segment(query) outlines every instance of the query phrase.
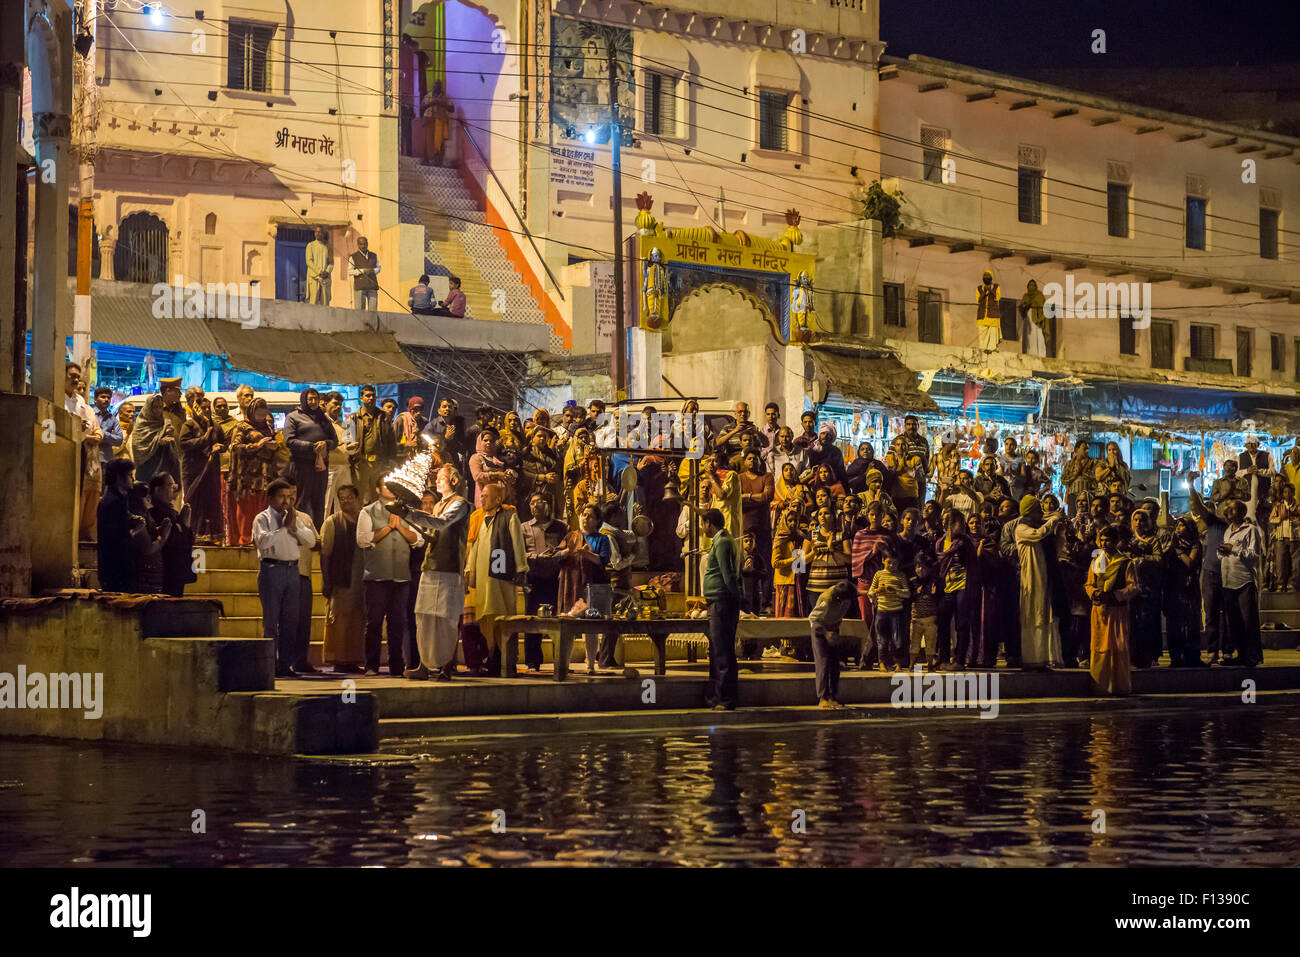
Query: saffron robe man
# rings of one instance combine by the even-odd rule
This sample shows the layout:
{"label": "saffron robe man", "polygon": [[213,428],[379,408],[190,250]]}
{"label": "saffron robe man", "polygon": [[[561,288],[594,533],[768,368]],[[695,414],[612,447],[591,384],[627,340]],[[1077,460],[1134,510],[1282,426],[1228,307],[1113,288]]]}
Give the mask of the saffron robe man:
{"label": "saffron robe man", "polygon": [[1089,570],[1085,586],[1086,593],[1092,602],[1090,673],[1097,691],[1112,695],[1131,693],[1131,635],[1128,603],[1140,590],[1130,559],[1118,554],[1119,533],[1114,527],[1107,527],[1098,534],[1100,550]]}

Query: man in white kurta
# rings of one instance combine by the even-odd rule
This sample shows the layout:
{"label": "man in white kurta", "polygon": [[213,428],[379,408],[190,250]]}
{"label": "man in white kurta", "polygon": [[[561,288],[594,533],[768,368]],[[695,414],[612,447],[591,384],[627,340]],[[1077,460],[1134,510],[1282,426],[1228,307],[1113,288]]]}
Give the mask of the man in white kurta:
{"label": "man in white kurta", "polygon": [[1058,626],[1050,600],[1046,548],[1054,543],[1054,533],[1062,513],[1058,511],[1044,519],[1039,501],[1034,495],[1025,495],[1020,502],[1020,519],[1015,528],[1015,538],[1020,568],[1020,606],[1022,666],[1026,669],[1043,669],[1062,666],[1062,657]]}
{"label": "man in white kurta", "polygon": [[517,585],[523,583],[528,569],[528,563],[521,523],[514,508],[503,505],[506,493],[504,485],[493,482],[481,488],[481,507],[471,515],[465,573],[475,618],[494,662],[503,647],[496,626],[497,617],[517,614]]}
{"label": "man in white kurta", "polygon": [[315,237],[306,247],[305,254],[307,275],[306,280],[306,301],[312,304],[329,305],[331,297],[331,283],[332,259],[325,241],[327,235],[324,228],[318,227],[315,232]]}

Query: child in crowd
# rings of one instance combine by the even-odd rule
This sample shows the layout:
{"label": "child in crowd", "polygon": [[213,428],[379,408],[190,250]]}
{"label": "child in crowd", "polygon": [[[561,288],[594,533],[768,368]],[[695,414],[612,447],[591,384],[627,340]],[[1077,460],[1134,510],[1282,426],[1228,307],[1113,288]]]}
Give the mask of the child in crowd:
{"label": "child in crowd", "polygon": [[927,551],[918,549],[915,556],[914,567],[915,582],[911,607],[910,660],[918,662],[922,661],[922,642],[926,653],[932,657],[936,657],[938,600],[936,594],[936,568],[934,560]]}
{"label": "child in crowd", "polygon": [[900,670],[899,660],[907,664],[907,648],[906,625],[902,617],[904,604],[912,596],[907,579],[901,572],[897,556],[892,551],[885,554],[882,568],[874,574],[867,593],[875,609],[873,627],[878,649],[879,666],[882,671],[892,670],[896,672]]}

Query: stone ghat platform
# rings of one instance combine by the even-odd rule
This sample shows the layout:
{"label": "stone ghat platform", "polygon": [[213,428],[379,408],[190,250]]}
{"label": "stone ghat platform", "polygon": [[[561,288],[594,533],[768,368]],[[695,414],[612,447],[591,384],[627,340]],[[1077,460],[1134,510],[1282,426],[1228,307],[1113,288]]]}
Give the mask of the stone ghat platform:
{"label": "stone ghat platform", "polygon": [[[546,668],[540,677],[461,677],[445,682],[333,675],[277,681],[276,690],[285,694],[315,694],[352,688],[374,698],[379,715],[379,736],[384,750],[408,750],[423,743],[485,735],[662,730],[674,728],[772,724],[865,717],[926,720],[947,715],[973,717],[995,709],[974,703],[960,708],[919,707],[901,710],[890,703],[900,689],[892,674],[849,670],[841,675],[840,698],[849,708],[835,713],[817,709],[811,665],[763,660],[741,663],[740,708],[729,713],[704,708],[707,666],[673,662],[661,677],[642,669],[633,678],[618,672],[587,676],[580,669],[565,682],[555,682]],[[996,674],[997,713],[1072,713],[1136,707],[1196,707],[1243,701],[1243,691],[1253,691],[1261,703],[1300,703],[1300,650],[1268,652],[1268,661],[1261,667],[1156,668],[1133,672],[1134,695],[1124,698],[1096,697],[1087,671],[1067,668],[1045,673],[1006,669],[936,673],[946,684],[987,695]],[[906,674],[913,690],[921,688],[914,671]]]}
{"label": "stone ghat platform", "polygon": [[[557,681],[549,664],[538,677],[459,677],[447,683],[325,673],[308,678],[276,680],[270,640],[219,635],[219,604],[213,600],[111,595],[70,590],[34,598],[0,600],[0,736],[38,736],[210,748],[279,755],[369,756],[467,736],[584,731],[628,731],[870,717],[919,720],[1029,712],[1065,713],[1115,708],[1245,706],[1252,694],[1259,702],[1300,703],[1300,650],[1269,650],[1262,668],[1149,669],[1133,673],[1134,696],[1123,700],[1096,698],[1086,671],[1071,668],[1047,673],[1002,669],[903,676],[920,700],[928,681],[942,679],[944,704],[961,694],[962,707],[902,709],[894,707],[898,676],[877,672],[846,671],[841,679],[840,697],[850,710],[829,712],[817,710],[811,665],[766,659],[741,662],[740,710],[719,713],[703,708],[708,664],[672,656],[660,676],[635,663],[625,670],[588,677],[581,667],[565,681]],[[95,703],[75,699],[94,687]]]}

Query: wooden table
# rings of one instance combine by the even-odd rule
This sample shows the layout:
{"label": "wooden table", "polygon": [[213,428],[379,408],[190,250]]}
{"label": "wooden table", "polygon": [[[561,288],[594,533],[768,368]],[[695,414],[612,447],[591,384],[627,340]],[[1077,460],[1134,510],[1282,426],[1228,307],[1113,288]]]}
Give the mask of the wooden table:
{"label": "wooden table", "polygon": [[673,618],[625,620],[621,619],[565,617],[505,616],[497,619],[498,629],[504,640],[502,659],[502,677],[514,676],[518,661],[518,639],[522,634],[541,633],[550,636],[554,643],[555,681],[564,681],[568,676],[568,667],[575,641],[579,636],[591,634],[610,636],[617,643],[627,634],[649,636],[655,648],[655,676],[666,675],[666,640],[670,634],[707,634],[708,619]]}

